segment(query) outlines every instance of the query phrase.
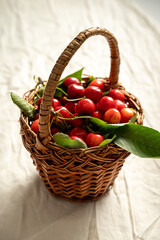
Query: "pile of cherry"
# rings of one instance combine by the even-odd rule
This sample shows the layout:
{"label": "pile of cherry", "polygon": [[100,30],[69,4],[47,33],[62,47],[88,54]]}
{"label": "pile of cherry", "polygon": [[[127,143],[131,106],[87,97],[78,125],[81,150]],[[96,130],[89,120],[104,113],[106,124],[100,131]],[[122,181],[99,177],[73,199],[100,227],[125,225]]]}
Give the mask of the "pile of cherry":
{"label": "pile of cherry", "polygon": [[[85,88],[77,78],[73,77],[68,77],[63,83],[63,87],[66,89],[67,95],[60,98],[53,98],[52,103],[52,110],[58,114],[51,115],[51,134],[53,135],[59,132],[63,132],[69,135],[71,139],[80,139],[86,143],[88,147],[98,146],[104,139],[102,135],[94,133],[89,131],[87,124],[86,118],[75,118],[78,116],[91,116],[102,120],[110,124],[126,123],[134,116],[134,112],[125,101],[125,95],[120,90],[116,89],[111,89],[106,97],[105,94],[105,86],[103,80],[95,79],[91,81],[89,85]],[[37,134],[39,130],[39,114],[38,112],[30,128]],[[34,107],[39,110],[42,99],[42,96]]]}

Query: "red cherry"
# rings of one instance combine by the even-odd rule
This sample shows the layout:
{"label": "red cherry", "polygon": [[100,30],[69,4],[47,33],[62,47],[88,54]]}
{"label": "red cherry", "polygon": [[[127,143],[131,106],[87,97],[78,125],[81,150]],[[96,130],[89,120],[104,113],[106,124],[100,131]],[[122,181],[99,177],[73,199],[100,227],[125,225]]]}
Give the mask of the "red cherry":
{"label": "red cherry", "polygon": [[114,99],[113,98],[108,96],[105,96],[101,98],[99,102],[99,107],[101,112],[103,113],[107,111],[107,110],[111,108],[115,108],[115,104],[116,106]]}
{"label": "red cherry", "polygon": [[86,98],[81,100],[77,103],[77,113],[80,115],[91,115],[95,110],[95,105],[93,101],[90,99]]}
{"label": "red cherry", "polygon": [[61,132],[59,128],[55,127],[52,127],[51,130],[51,134],[53,135],[57,133],[57,132]]}
{"label": "red cherry", "polygon": [[104,113],[104,121],[106,121],[108,123],[112,124],[116,124],[120,123],[121,119],[121,115],[119,111],[116,109],[112,108],[108,110]]}
{"label": "red cherry", "polygon": [[85,140],[85,139],[87,135],[86,129],[85,131],[83,128],[77,127],[75,128],[73,128],[70,132],[69,136],[72,137],[70,136],[75,136],[80,137]]}
{"label": "red cherry", "polygon": [[42,99],[44,98],[40,97],[37,103],[38,107],[38,111],[40,109],[40,105],[42,101]]}
{"label": "red cherry", "polygon": [[130,108],[123,108],[120,113],[121,113],[121,122],[123,123],[127,123],[134,115],[134,111]]}
{"label": "red cherry", "polygon": [[54,98],[52,100],[52,107],[54,108],[61,105],[60,101],[58,99]]}
{"label": "red cherry", "polygon": [[72,101],[68,102],[66,102],[64,106],[65,107],[67,108],[69,112],[74,113],[75,111],[75,105],[77,105],[77,103]]}
{"label": "red cherry", "polygon": [[38,105],[34,105],[34,108],[38,110]]}
{"label": "red cherry", "polygon": [[81,84],[79,80],[80,79],[78,79],[75,77],[68,77],[68,79],[67,77],[63,83],[63,84],[67,89],[69,85],[74,84],[80,85]]}
{"label": "red cherry", "polygon": [[102,120],[103,118],[103,114],[99,111],[94,111],[91,116]]}
{"label": "red cherry", "polygon": [[37,113],[34,118],[34,120],[39,119],[39,113]]}
{"label": "red cherry", "polygon": [[70,122],[72,126],[73,127],[82,127],[84,124],[84,119],[80,118],[76,118],[78,119],[71,120]]}
{"label": "red cherry", "polygon": [[58,111],[63,118],[70,118],[71,116],[69,112],[68,112],[66,107],[62,106],[57,106],[55,109],[55,111]]}
{"label": "red cherry", "polygon": [[36,133],[40,132],[39,131],[39,119],[38,119],[34,120],[34,121],[31,126],[32,131],[34,131]]}
{"label": "red cherry", "polygon": [[115,108],[119,111],[120,111],[124,108],[127,108],[128,107],[126,103],[125,103],[120,100],[116,99],[115,102],[116,106],[115,104]]}
{"label": "red cherry", "polygon": [[70,84],[72,85],[69,85],[67,90],[68,98],[73,99],[80,98],[84,96],[85,94],[85,88],[83,86],[74,84]]}
{"label": "red cherry", "polygon": [[100,88],[103,93],[104,89],[104,84],[102,80],[96,79],[92,81],[91,82],[89,85],[90,86],[95,86]]}
{"label": "red cherry", "polygon": [[102,97],[103,96],[102,91],[99,87],[93,86],[89,86],[88,88],[87,86],[85,93],[86,97],[90,99],[95,102],[98,102]]}
{"label": "red cherry", "polygon": [[74,108],[74,112],[76,113],[76,116],[78,116],[77,107],[77,103]]}
{"label": "red cherry", "polygon": [[61,96],[63,97],[59,97],[58,100],[60,101],[61,105],[64,105],[67,101],[65,96]]}
{"label": "red cherry", "polygon": [[99,106],[99,102],[96,102],[95,105],[95,110],[98,111],[100,110]]}
{"label": "red cherry", "polygon": [[69,137],[73,140],[79,139],[83,141],[84,142],[85,142],[84,139],[83,139],[80,137],[74,136]]}
{"label": "red cherry", "polygon": [[99,146],[99,145],[104,139],[105,138],[101,135],[100,134],[88,133],[86,137],[86,140],[85,140],[89,148],[90,147]]}
{"label": "red cherry", "polygon": [[120,99],[118,100],[124,101],[125,100],[125,96],[123,92],[118,89],[114,89],[110,90],[110,91],[108,95],[109,96],[113,98],[114,99]]}

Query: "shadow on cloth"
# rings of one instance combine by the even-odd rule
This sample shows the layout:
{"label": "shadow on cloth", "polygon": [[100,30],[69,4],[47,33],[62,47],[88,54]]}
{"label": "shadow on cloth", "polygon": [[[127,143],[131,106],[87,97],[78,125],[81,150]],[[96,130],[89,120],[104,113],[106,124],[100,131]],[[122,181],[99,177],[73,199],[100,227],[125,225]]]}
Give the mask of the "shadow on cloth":
{"label": "shadow on cloth", "polygon": [[[4,219],[3,230],[1,230],[3,238],[8,240],[37,239],[41,240],[45,237],[47,239],[57,239],[61,240],[70,239],[88,239],[90,228],[92,228],[95,223],[93,223],[93,216],[95,216],[95,202],[81,203],[75,203],[69,202],[65,200],[56,198],[52,196],[46,188],[39,176],[35,172],[30,179],[24,182],[17,183],[16,187],[13,189],[8,198],[10,202],[7,206],[9,207],[8,211],[3,211],[1,217]],[[79,236],[75,235],[78,231]],[[8,227],[10,228],[10,231],[7,231]]]}

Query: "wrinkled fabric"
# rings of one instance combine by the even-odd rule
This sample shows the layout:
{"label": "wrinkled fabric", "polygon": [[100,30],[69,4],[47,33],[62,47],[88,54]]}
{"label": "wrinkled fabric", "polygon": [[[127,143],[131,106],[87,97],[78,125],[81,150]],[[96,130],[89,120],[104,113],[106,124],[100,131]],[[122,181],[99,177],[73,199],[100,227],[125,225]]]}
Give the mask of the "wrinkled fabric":
{"label": "wrinkled fabric", "polygon": [[[20,112],[10,99],[9,92],[12,91],[22,96],[24,92],[34,87],[35,83],[33,79],[34,75],[47,80],[53,66],[61,53],[68,44],[80,31],[93,26],[104,27],[113,33],[117,38],[119,45],[121,61],[119,81],[131,92],[138,97],[143,107],[145,115],[144,125],[160,130],[159,120],[160,116],[160,103],[159,99],[160,87],[160,29],[158,23],[153,20],[132,1],[124,0],[84,0],[80,1],[68,0],[37,0],[33,1],[15,0],[0,0],[0,7],[0,101],[0,225],[0,240],[7,240],[90,240],[160,240],[160,159],[143,159],[133,155],[128,157],[111,190],[102,198],[96,202],[82,203],[72,203],[52,197],[41,180],[33,164],[29,154],[23,146],[20,135],[19,116]],[[106,40],[102,37],[96,36],[87,40],[74,56],[64,71],[63,76],[85,67],[84,72],[95,76],[108,76],[110,67],[109,50]]]}

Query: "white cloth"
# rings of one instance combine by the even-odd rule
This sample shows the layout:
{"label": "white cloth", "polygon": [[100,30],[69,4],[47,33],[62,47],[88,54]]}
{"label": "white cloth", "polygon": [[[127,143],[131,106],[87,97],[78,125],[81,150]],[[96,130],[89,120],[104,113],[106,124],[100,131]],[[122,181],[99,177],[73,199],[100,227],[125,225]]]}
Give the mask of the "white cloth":
{"label": "white cloth", "polygon": [[[54,64],[63,50],[68,44],[80,31],[93,26],[103,27],[111,31],[116,37],[119,43],[121,62],[120,80],[126,88],[140,99],[145,113],[144,125],[160,130],[159,120],[160,116],[160,103],[159,99],[160,87],[160,63],[159,59],[160,53],[160,29],[157,23],[149,17],[131,1],[125,0],[85,0],[79,1],[75,0],[34,0],[0,0],[0,7],[0,118],[0,240],[7,240],[114,240],[160,240],[160,159],[142,159],[132,155],[128,157],[111,191],[98,201],[89,203],[72,203],[52,197],[45,187],[32,163],[29,154],[23,146],[19,133],[20,129],[19,122],[19,109],[10,101],[9,90],[21,95],[36,85],[33,79],[34,75],[47,79]],[[106,40],[97,36],[89,39],[74,56],[64,72],[64,76],[85,66],[84,72],[97,76],[107,76],[110,67],[109,50]]]}

